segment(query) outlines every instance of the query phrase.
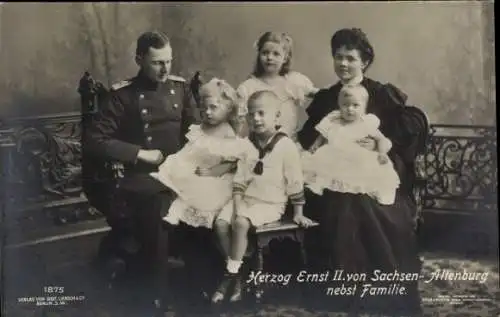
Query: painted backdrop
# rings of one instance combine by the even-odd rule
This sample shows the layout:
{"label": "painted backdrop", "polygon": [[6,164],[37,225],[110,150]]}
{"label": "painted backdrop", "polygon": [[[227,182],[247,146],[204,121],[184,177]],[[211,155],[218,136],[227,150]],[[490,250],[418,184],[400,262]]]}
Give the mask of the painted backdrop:
{"label": "painted backdrop", "polygon": [[252,45],[261,33],[268,30],[287,31],[294,38],[294,53],[293,68],[309,76],[318,87],[328,86],[335,81],[328,41],[335,30],[344,27],[360,27],[366,31],[376,50],[376,60],[368,74],[375,79],[393,82],[409,94],[411,102],[424,107],[432,122],[492,124],[495,117],[493,35],[492,10],[485,10],[485,2],[383,3],[352,3],[268,3],[264,4],[198,3],[145,3],[3,3],[0,8],[0,117],[51,113],[78,110],[77,83],[84,70],[89,70],[97,78],[107,84],[133,76],[137,70],[133,61],[134,43],[141,31],[156,28],[164,30],[171,38],[175,52],[174,71],[188,79],[197,70],[202,70],[209,77],[213,75],[224,78],[235,85],[244,80],[252,68],[256,53]]}

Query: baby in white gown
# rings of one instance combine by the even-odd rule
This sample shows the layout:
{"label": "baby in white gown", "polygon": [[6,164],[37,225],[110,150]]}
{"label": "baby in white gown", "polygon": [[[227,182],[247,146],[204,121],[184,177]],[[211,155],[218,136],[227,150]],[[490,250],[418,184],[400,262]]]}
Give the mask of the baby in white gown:
{"label": "baby in white gown", "polygon": [[200,94],[204,114],[203,123],[199,125],[191,125],[187,134],[188,143],[178,152],[167,157],[166,161],[159,167],[159,172],[150,174],[175,192],[178,196],[171,205],[167,215],[164,219],[175,225],[181,221],[191,226],[212,228],[214,218],[232,197],[232,184],[233,174],[230,169],[243,154],[245,147],[241,145],[244,140],[237,135],[230,124],[231,118],[235,116],[237,111],[237,97],[236,92],[227,82],[217,79],[213,79],[201,87]]}
{"label": "baby in white gown", "polygon": [[[335,110],[322,119],[316,127],[320,135],[308,152],[303,153],[303,167],[306,186],[317,194],[322,195],[324,189],[340,192],[369,195],[381,204],[389,205],[394,203],[396,190],[399,186],[400,181],[392,163],[387,154],[393,144],[379,130],[380,121],[375,115],[365,113],[369,97],[366,89],[361,85],[355,86],[344,86],[339,93],[339,110]],[[375,151],[368,150],[357,143],[367,137],[374,139],[376,143]]]}

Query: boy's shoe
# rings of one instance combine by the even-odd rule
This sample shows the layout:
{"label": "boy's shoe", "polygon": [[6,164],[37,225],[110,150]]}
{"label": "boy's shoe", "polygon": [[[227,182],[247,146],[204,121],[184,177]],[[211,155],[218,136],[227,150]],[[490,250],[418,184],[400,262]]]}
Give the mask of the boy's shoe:
{"label": "boy's shoe", "polygon": [[225,273],[221,282],[214,293],[211,299],[211,303],[215,304],[219,303],[225,299],[228,290],[232,283],[235,279],[237,276],[237,274],[226,272]]}
{"label": "boy's shoe", "polygon": [[242,278],[240,274],[237,275],[234,280],[234,285],[232,294],[229,299],[229,302],[237,302],[241,300],[242,299],[243,291],[243,285]]}

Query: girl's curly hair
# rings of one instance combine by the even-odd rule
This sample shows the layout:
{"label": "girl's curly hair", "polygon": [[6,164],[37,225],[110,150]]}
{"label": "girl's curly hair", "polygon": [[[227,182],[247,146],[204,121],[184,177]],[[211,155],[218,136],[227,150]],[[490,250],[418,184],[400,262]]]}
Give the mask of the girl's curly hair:
{"label": "girl's curly hair", "polygon": [[236,125],[238,121],[238,115],[239,99],[238,95],[236,91],[229,83],[224,80],[216,78],[212,78],[210,81],[202,85],[199,90],[200,98],[203,104],[205,99],[210,98],[216,99],[218,103],[228,105],[230,112],[228,121],[236,132]]}

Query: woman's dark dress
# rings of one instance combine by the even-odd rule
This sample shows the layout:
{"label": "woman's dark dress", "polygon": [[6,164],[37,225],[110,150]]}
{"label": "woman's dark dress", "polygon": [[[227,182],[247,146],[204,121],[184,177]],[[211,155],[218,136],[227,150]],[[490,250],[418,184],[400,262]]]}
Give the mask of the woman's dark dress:
{"label": "woman's dark dress", "polygon": [[[305,211],[307,215],[320,223],[319,230],[311,232],[308,243],[309,259],[315,269],[342,269],[346,272],[365,272],[368,276],[366,282],[379,286],[388,286],[369,281],[370,274],[377,269],[387,272],[410,272],[420,273],[420,263],[417,252],[414,217],[416,213],[412,192],[414,176],[414,160],[425,136],[426,118],[405,105],[407,97],[399,89],[389,84],[385,85],[365,77],[361,83],[368,90],[370,98],[367,111],[378,116],[381,122],[380,131],[393,142],[393,146],[389,155],[394,164],[402,183],[396,195],[396,202],[390,206],[382,206],[366,195],[342,193],[327,191],[320,197],[309,192]],[[298,135],[299,141],[304,148],[308,149],[319,134],[315,129],[316,124],[331,111],[338,108],[337,103],[338,95],[342,85],[339,83],[327,89],[320,90],[307,110],[309,118]],[[394,311],[400,308],[415,310],[419,310],[420,304],[417,287],[417,281],[404,285],[410,292],[405,296],[369,296],[356,303],[360,306]],[[349,305],[353,304],[352,300],[359,299],[361,288],[358,284],[356,296],[342,296],[343,302],[347,299]],[[333,302],[332,295],[322,300]],[[390,281],[389,285],[395,283],[403,284],[397,281]]]}

